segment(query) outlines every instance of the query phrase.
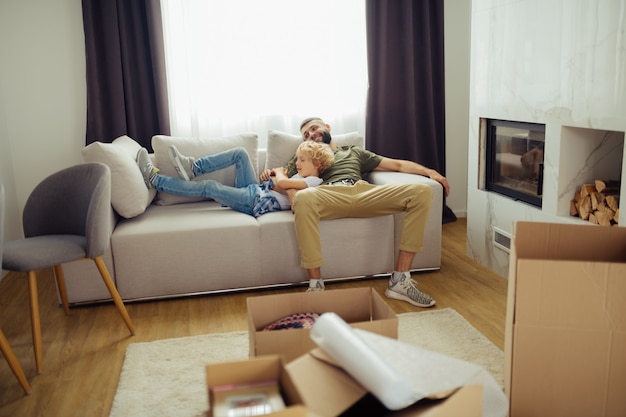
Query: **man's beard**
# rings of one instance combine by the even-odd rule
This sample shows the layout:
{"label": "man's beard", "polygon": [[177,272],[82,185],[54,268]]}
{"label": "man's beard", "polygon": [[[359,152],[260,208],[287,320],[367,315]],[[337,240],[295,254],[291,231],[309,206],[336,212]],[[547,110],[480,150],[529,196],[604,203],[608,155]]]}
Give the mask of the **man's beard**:
{"label": "man's beard", "polygon": [[323,133],[322,131],[322,142],[326,144],[330,144],[330,143],[332,139],[331,135],[328,131],[324,131]]}

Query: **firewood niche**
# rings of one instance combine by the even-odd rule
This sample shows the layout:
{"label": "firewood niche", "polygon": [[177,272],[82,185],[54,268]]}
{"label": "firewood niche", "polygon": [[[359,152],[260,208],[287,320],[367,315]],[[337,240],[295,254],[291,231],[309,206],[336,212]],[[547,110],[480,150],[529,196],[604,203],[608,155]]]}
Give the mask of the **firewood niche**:
{"label": "firewood niche", "polygon": [[595,180],[593,184],[583,184],[575,194],[574,198],[570,204],[570,215],[579,217],[592,223],[607,226],[616,226],[619,222],[619,215],[620,185],[619,181],[613,180]]}

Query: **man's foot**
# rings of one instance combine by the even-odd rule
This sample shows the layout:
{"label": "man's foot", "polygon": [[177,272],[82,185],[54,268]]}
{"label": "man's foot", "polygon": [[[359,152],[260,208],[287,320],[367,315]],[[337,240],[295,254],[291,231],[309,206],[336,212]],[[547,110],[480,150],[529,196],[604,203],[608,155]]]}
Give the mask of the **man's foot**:
{"label": "man's foot", "polygon": [[322,280],[311,280],[308,288],[305,292],[316,292],[323,291],[326,289]]}
{"label": "man's foot", "polygon": [[155,167],[150,158],[146,148],[141,148],[137,154],[136,161],[139,167],[143,177],[145,185],[149,188],[155,188],[152,181],[156,175],[159,171],[159,169]]}
{"label": "man's foot", "polygon": [[417,284],[414,280],[410,278],[410,273],[406,272],[399,276],[395,272],[392,276],[389,282],[389,286],[385,292],[385,295],[390,298],[407,302],[415,306],[421,307],[425,307],[425,308],[434,306],[436,302],[427,294],[422,292],[417,288]]}
{"label": "man's foot", "polygon": [[193,166],[195,159],[192,157],[185,156],[180,153],[174,145],[170,145],[168,148],[168,155],[171,162],[174,166],[179,176],[180,177],[186,180],[189,180],[195,177],[195,174],[193,170]]}

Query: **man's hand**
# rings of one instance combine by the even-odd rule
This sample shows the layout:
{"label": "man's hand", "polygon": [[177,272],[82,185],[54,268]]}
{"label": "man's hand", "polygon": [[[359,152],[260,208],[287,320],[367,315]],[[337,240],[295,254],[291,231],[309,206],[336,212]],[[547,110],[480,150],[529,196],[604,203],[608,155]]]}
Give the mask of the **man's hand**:
{"label": "man's hand", "polygon": [[430,170],[432,171],[430,175],[428,175],[430,178],[440,183],[443,187],[445,196],[448,197],[450,190],[450,186],[446,177],[445,177],[436,171],[434,170]]}
{"label": "man's hand", "polygon": [[431,169],[412,161],[395,159],[383,157],[380,164],[373,170],[378,171],[390,171],[416,174],[428,177],[440,183],[444,189],[444,195],[447,197],[450,191],[450,186],[446,178],[434,169]]}

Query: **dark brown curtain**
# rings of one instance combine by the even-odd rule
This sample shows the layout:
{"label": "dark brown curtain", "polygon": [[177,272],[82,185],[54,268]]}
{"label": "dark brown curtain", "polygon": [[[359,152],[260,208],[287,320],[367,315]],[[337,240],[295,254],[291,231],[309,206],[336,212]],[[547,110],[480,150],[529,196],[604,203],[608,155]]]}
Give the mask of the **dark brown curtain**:
{"label": "dark brown curtain", "polygon": [[82,0],[87,72],[87,121],[86,144],[96,141],[109,142],[122,135],[128,135],[151,151],[151,137],[156,134],[170,134],[161,15],[159,0]]}
{"label": "dark brown curtain", "polygon": [[[444,0],[367,0],[366,11],[369,86],[367,102],[367,120],[366,129],[367,147],[374,152],[392,158],[412,160],[436,170],[445,175],[445,117],[444,62]],[[444,204],[443,222],[456,221],[456,215]]]}

